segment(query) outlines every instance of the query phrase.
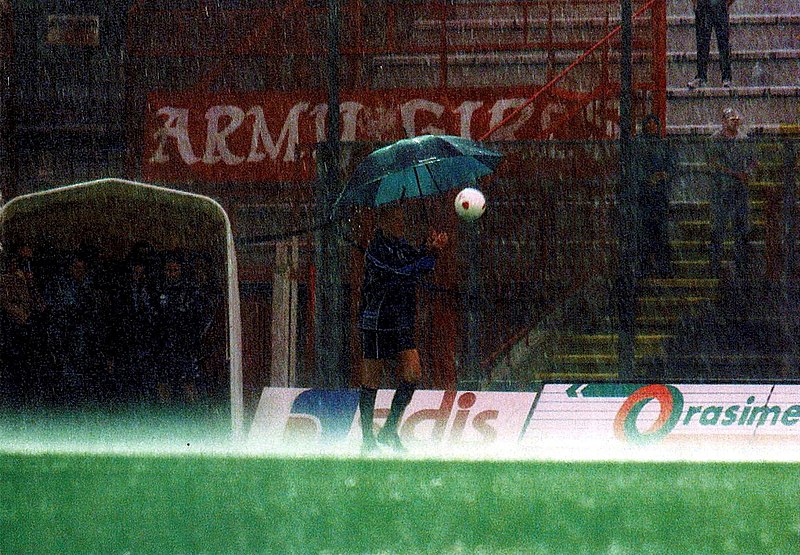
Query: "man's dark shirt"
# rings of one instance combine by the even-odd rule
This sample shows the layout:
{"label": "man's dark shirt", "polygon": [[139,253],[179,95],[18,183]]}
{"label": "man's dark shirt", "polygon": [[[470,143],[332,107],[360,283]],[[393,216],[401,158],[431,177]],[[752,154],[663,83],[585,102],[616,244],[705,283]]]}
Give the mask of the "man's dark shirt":
{"label": "man's dark shirt", "polygon": [[427,247],[414,247],[404,239],[393,237],[378,229],[365,254],[365,266],[361,297],[359,328],[374,331],[413,328],[415,323],[417,298],[416,289],[417,281],[421,274],[431,271],[435,264],[435,257]]}
{"label": "man's dark shirt", "polygon": [[671,146],[668,140],[662,138],[656,135],[651,135],[643,134],[634,141],[634,175],[638,181],[647,183],[654,174],[661,172],[667,174],[667,180],[671,177],[674,172],[674,161]]}
{"label": "man's dark shirt", "polygon": [[754,145],[746,140],[749,135],[740,129],[735,137],[728,137],[720,130],[713,134],[712,139],[709,145],[708,156],[710,165],[718,171],[717,176],[720,185],[734,184],[739,180],[721,170],[723,169],[740,173],[750,173],[755,165],[755,159]]}

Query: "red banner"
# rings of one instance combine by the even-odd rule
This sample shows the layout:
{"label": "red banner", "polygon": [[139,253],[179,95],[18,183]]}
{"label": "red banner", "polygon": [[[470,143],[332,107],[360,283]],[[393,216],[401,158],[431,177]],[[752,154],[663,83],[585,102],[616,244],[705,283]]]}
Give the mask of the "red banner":
{"label": "red banner", "polygon": [[[324,93],[314,91],[260,92],[230,94],[152,93],[148,100],[143,171],[146,180],[161,182],[232,182],[307,181],[316,175],[313,145],[325,141],[327,113]],[[341,136],[343,142],[364,141],[386,142],[426,134],[448,134],[477,139],[517,109],[534,93],[534,88],[510,88],[390,90],[380,91],[342,91],[339,109]],[[526,108],[493,135],[491,140],[522,140],[535,138],[557,118],[564,91],[554,91],[548,100]]]}

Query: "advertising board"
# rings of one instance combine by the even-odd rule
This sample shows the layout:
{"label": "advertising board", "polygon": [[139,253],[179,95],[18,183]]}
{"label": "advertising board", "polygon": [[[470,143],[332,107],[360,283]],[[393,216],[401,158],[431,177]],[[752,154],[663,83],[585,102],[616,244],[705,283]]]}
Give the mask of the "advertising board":
{"label": "advertising board", "polygon": [[[324,91],[216,93],[159,91],[149,94],[145,122],[143,174],[150,182],[186,181],[186,175],[207,182],[309,181],[317,175],[312,145],[325,141],[328,108]],[[386,142],[427,134],[447,134],[476,139],[523,105],[532,92],[529,88],[494,87],[490,88],[434,89],[350,90],[341,91],[340,114],[341,141],[346,142]],[[574,99],[565,91],[556,90],[545,95],[554,98],[535,109],[523,108],[512,124],[506,125],[491,137],[496,141],[533,139],[547,126],[560,103]]]}
{"label": "advertising board", "polygon": [[670,443],[709,441],[730,443],[780,441],[797,444],[800,440],[800,386],[771,384],[686,384],[682,385],[593,383],[589,384],[548,384],[543,387],[535,410],[523,438],[523,442],[555,441],[559,438],[590,438],[595,441],[643,445],[663,442]]}
{"label": "advertising board", "polygon": [[[595,383],[587,384],[546,384],[537,392],[416,391],[400,425],[401,438],[414,453],[444,452],[480,456],[523,458],[594,458],[623,453],[634,456],[646,452],[678,457],[699,446],[716,448],[715,458],[721,455],[720,448],[756,450],[766,458],[773,458],[762,448],[777,447],[780,460],[800,455],[800,385],[761,384],[645,384]],[[326,450],[357,452],[361,437],[358,410],[358,390],[333,390],[265,388],[248,435],[251,446],[272,450]],[[387,416],[393,390],[380,390],[375,413],[377,427]]]}
{"label": "advertising board", "polygon": [[[536,393],[451,391],[420,390],[416,392],[405,412],[399,430],[401,436],[408,446],[418,451],[447,450],[482,451],[497,445],[513,444],[518,441],[536,397]],[[279,451],[284,449],[357,451],[361,440],[358,406],[358,390],[334,390],[275,388],[266,388],[261,397],[249,435],[250,445]],[[375,422],[380,426],[388,414],[394,390],[379,390],[375,407]]]}

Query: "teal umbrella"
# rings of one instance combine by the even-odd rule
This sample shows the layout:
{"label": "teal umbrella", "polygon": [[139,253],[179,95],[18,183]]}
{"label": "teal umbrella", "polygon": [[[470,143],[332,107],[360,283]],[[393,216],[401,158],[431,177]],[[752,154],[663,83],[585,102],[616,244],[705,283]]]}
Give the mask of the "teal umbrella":
{"label": "teal umbrella", "polygon": [[408,139],[403,139],[370,153],[355,170],[337,201],[337,205],[348,205],[377,206],[405,199],[434,195],[475,182],[479,177],[492,173],[500,162],[502,154],[484,147],[472,140],[456,136],[438,135],[425,135]]}

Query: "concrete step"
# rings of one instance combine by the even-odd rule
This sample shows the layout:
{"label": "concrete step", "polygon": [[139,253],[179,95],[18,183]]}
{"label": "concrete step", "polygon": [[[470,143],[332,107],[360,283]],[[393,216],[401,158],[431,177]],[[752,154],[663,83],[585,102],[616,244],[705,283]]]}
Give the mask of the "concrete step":
{"label": "concrete step", "polygon": [[643,296],[638,299],[638,313],[643,317],[651,317],[676,314],[683,317],[690,315],[699,314],[706,310],[711,303],[715,300],[716,296],[715,292],[709,291],[706,295],[688,296]]}
{"label": "concrete step", "polygon": [[[655,354],[635,353],[635,364],[640,372],[646,372],[665,365],[680,366],[681,376],[694,369],[697,373],[717,372],[730,378],[732,369],[741,371],[756,372],[760,375],[768,375],[770,370],[780,372],[785,362],[784,355],[780,353],[749,353],[745,352],[727,353],[693,353],[667,354],[663,350]],[[613,373],[619,363],[618,355],[614,353],[591,353],[583,354],[582,353],[551,355],[549,362],[551,366],[559,367],[558,370],[550,369],[551,373],[592,375]]]}
{"label": "concrete step", "polygon": [[[696,278],[709,279],[711,275],[710,262],[706,259],[697,259],[695,260],[673,260],[672,265],[674,269],[675,275],[684,278]],[[723,271],[731,266],[730,260],[722,260],[721,264]]]}
{"label": "concrete step", "polygon": [[[575,61],[581,51],[560,51],[549,60],[545,52],[532,51],[523,53],[465,53],[448,55],[448,85],[453,87],[490,86],[501,82],[510,86],[542,86]],[[744,51],[731,53],[735,91],[724,90],[728,95],[749,87],[762,89],[797,85],[796,76],[800,70],[800,50],[776,50],[772,51]],[[371,85],[375,88],[394,86],[410,87],[422,84],[428,87],[437,86],[439,81],[439,56],[434,54],[378,56],[372,60]],[[580,90],[590,90],[599,83],[602,72],[607,70],[612,82],[619,79],[618,55],[611,53],[606,63],[600,54],[591,56],[573,69],[559,81],[559,87]],[[696,74],[696,55],[691,52],[668,52],[668,86],[673,89],[686,89],[686,83]],[[650,83],[651,62],[646,54],[635,54],[633,68],[635,82]],[[709,90],[721,86],[718,76],[718,55],[713,53],[709,67]]]}
{"label": "concrete step", "polygon": [[[671,191],[671,201],[675,209],[685,210],[680,206],[697,205],[706,205],[713,189],[717,183],[715,175],[704,166],[693,169],[684,168],[683,172],[674,179]],[[750,184],[749,190],[751,203],[760,203],[751,207],[751,213],[763,212],[768,209],[765,200],[772,202],[782,197],[782,186],[778,181],[760,179],[761,175],[755,175]],[[763,170],[759,170],[758,174],[763,174]]]}
{"label": "concrete step", "polygon": [[555,369],[549,366],[531,366],[519,372],[519,377],[515,379],[515,383],[527,381],[535,382],[537,381],[563,383],[599,382],[616,381],[620,379],[618,368],[605,366],[597,368],[589,368],[584,366],[580,366],[572,368],[566,367]]}
{"label": "concrete step", "polygon": [[[459,20],[452,15],[446,26],[447,30],[448,48],[467,50],[477,43],[489,43],[508,46],[549,42],[551,29],[556,41],[563,43],[585,43],[587,48],[604,36],[620,22],[617,17],[608,19],[600,17],[578,20],[573,16],[566,18],[525,18],[521,12],[511,17],[488,17],[484,14],[464,13]],[[755,45],[767,45],[772,49],[796,49],[800,44],[800,14],[765,14],[733,14],[730,19],[731,29],[730,37],[732,52],[750,49]],[[667,40],[668,48],[673,51],[694,51],[696,47],[694,15],[668,17]],[[413,44],[420,46],[438,47],[441,40],[441,23],[437,20],[421,18],[414,22]],[[650,19],[636,19],[634,23],[634,40],[646,40],[651,24]],[[716,52],[716,41],[712,40],[711,50]]]}
{"label": "concrete step", "polygon": [[448,17],[455,19],[464,19],[458,15],[463,14],[474,15],[479,8],[482,17],[501,20],[515,18],[521,20],[527,12],[528,19],[541,19],[550,16],[557,19],[571,18],[580,19],[609,16],[609,17],[619,16],[619,5],[612,2],[608,3],[600,2],[546,2],[525,0],[519,1],[498,0],[495,2],[483,0],[448,0]]}
{"label": "concrete step", "polygon": [[614,367],[618,366],[618,357],[616,353],[588,353],[584,354],[578,353],[573,354],[555,354],[550,356],[551,361],[556,364],[574,368],[578,367],[584,372],[589,372],[591,368],[597,371],[608,371],[609,367]]}
{"label": "concrete step", "polygon": [[674,328],[680,320],[678,314],[653,314],[649,315],[637,315],[636,320],[636,329],[641,333],[658,334],[663,333]]}
{"label": "concrete step", "polygon": [[668,295],[701,295],[710,296],[719,285],[719,279],[685,278],[650,278],[638,281],[638,290],[642,296],[659,294]]}
{"label": "concrete step", "polygon": [[[456,10],[470,10],[474,12],[479,7],[486,16],[497,18],[510,17],[514,14],[522,13],[523,8],[528,8],[529,17],[545,17],[548,12],[548,3],[544,2],[527,1],[511,2],[507,0],[455,0],[449,0],[448,4],[452,14]],[[736,0],[730,10],[731,15],[739,14],[782,13],[800,13],[800,8],[795,0]],[[553,2],[553,17],[567,17],[571,15],[585,17],[590,17],[592,13],[599,14],[609,13],[610,16],[617,16],[619,12],[619,5],[614,3],[590,2],[585,4],[570,2],[561,4]],[[667,9],[668,15],[689,15],[693,14],[692,0],[676,0],[667,3]],[[635,7],[641,5],[635,2]]]}
{"label": "concrete step", "polygon": [[678,88],[668,88],[667,124],[714,126],[718,128],[721,110],[727,106],[735,106],[742,113],[745,125],[753,123],[796,123],[800,107],[800,86],[783,86],[781,87],[735,87],[729,90],[719,87],[712,87],[694,90],[689,90],[684,87]]}
{"label": "concrete step", "polygon": [[[674,222],[673,228],[675,236],[674,239],[685,240],[700,240],[707,241],[710,237],[711,225],[710,220],[681,220]],[[754,218],[751,222],[750,240],[758,242],[764,240],[765,230],[765,222]]]}
{"label": "concrete step", "polygon": [[[570,335],[579,335],[588,336],[615,333],[618,325],[615,310],[612,302],[601,308],[606,312],[602,318],[597,318],[589,322],[586,311],[577,312],[559,325],[558,329],[551,330],[552,336],[546,343],[549,347],[536,347],[548,352],[554,352],[552,345],[557,345]],[[655,305],[651,304],[649,309],[637,312],[636,323],[637,333],[649,336],[657,336],[669,334],[687,313],[675,311],[650,309]],[[700,313],[700,304],[695,301],[694,305]],[[677,306],[682,302],[677,300],[673,302]],[[689,280],[684,277],[670,279],[678,279]]]}
{"label": "concrete step", "polygon": [[[673,255],[673,260],[690,262],[707,260],[709,256],[710,241],[696,240],[674,240],[670,242]],[[733,245],[732,241],[723,241],[723,257],[729,259],[732,257]],[[755,250],[763,252],[764,246],[764,242],[751,242],[750,247]]]}
{"label": "concrete step", "polygon": [[[530,14],[546,14],[548,9],[547,2],[526,1],[512,2],[504,0],[449,0],[448,4],[452,9],[475,10],[478,6],[485,13],[494,17],[501,17],[520,12],[525,5],[528,9]],[[731,15],[737,14],[780,13],[800,13],[800,8],[795,0],[736,0],[730,10]],[[577,13],[576,8],[580,7],[588,11],[595,11],[608,12],[612,15],[618,14],[619,6],[614,3],[590,2],[585,6],[574,3],[565,3],[561,6],[556,2],[553,6],[555,16],[559,13],[568,16],[572,13]],[[668,15],[689,15],[693,13],[692,0],[676,0],[667,3],[667,9]]]}
{"label": "concrete step", "polygon": [[[772,14],[768,13],[758,14],[734,14],[730,16],[731,29],[730,33],[731,51],[750,50],[756,45],[762,45],[767,46],[771,49],[797,49],[800,45],[800,12],[793,14]],[[668,16],[668,28],[667,41],[668,49],[672,51],[696,51],[696,43],[694,15]],[[711,50],[715,53],[717,48],[716,40],[712,39]]]}
{"label": "concrete step", "polygon": [[[618,335],[613,333],[605,334],[586,334],[564,335],[552,346],[553,352],[550,356],[585,354],[612,355],[616,353],[618,341]],[[665,341],[674,338],[672,334],[642,334],[635,337],[637,354],[650,356],[664,352],[662,346]]]}
{"label": "concrete step", "polygon": [[[674,382],[729,383],[733,380],[740,379],[744,381],[760,378],[774,380],[793,373],[787,373],[786,362],[781,354],[769,355],[725,355],[711,356],[699,354],[677,357],[655,357],[637,356],[635,360],[634,376],[623,379],[635,379],[648,382]],[[583,358],[538,366],[531,365],[518,371],[519,380],[563,382],[567,383],[621,380],[617,357],[606,357],[599,359],[589,359]]]}
{"label": "concrete step", "polygon": [[[800,73],[800,49],[774,49],[767,51],[748,50],[742,51],[732,51],[731,56],[731,69],[735,87],[797,86]],[[695,77],[697,69],[696,62],[696,53],[692,51],[670,51],[667,56],[667,85],[676,88],[685,88],[687,82]],[[719,54],[712,51],[708,68],[709,85],[713,86],[720,85]],[[800,25],[797,32],[800,33]]]}
{"label": "concrete step", "polygon": [[[522,10],[504,17],[489,17],[485,13],[467,12],[457,15],[451,15],[446,25],[448,42],[448,47],[453,49],[468,48],[476,43],[492,43],[503,46],[549,42],[549,33],[552,28],[555,40],[561,43],[586,43],[588,47],[602,38],[618,24],[618,20],[602,17],[590,17],[580,18],[560,12],[550,20],[546,15],[526,18]],[[420,18],[414,22],[414,39],[416,45],[437,46],[441,40],[441,23],[435,19]],[[637,19],[635,26],[637,32],[643,32],[650,22]]]}
{"label": "concrete step", "polygon": [[[800,14],[800,7],[795,0],[736,0],[730,8],[729,13],[731,17],[742,14]],[[675,0],[677,1],[667,2],[667,10],[668,16],[694,16],[693,5],[691,0]]]}
{"label": "concrete step", "polygon": [[[709,219],[711,214],[710,209],[710,202],[706,200],[695,202],[672,202],[670,205],[670,214],[672,221]],[[763,213],[766,203],[764,200],[751,200],[750,205],[751,218]],[[751,195],[751,199],[758,196],[757,190],[753,190]]]}
{"label": "concrete step", "polygon": [[[541,86],[572,64],[584,50],[561,50],[550,56],[546,51],[531,50],[526,52],[458,53],[448,54],[448,85],[452,87],[470,87],[493,86],[499,83],[510,86]],[[371,87],[376,88],[398,87],[439,86],[439,54],[405,54],[376,56],[371,60]],[[605,62],[603,53],[596,53],[586,59],[567,74],[559,83],[559,87],[580,90],[589,90],[598,84]],[[649,54],[637,53],[633,62],[636,81],[649,81],[650,67]],[[619,59],[619,55],[612,52],[608,57],[612,62],[608,64],[609,75],[615,80],[619,74],[619,66],[612,60]]]}

